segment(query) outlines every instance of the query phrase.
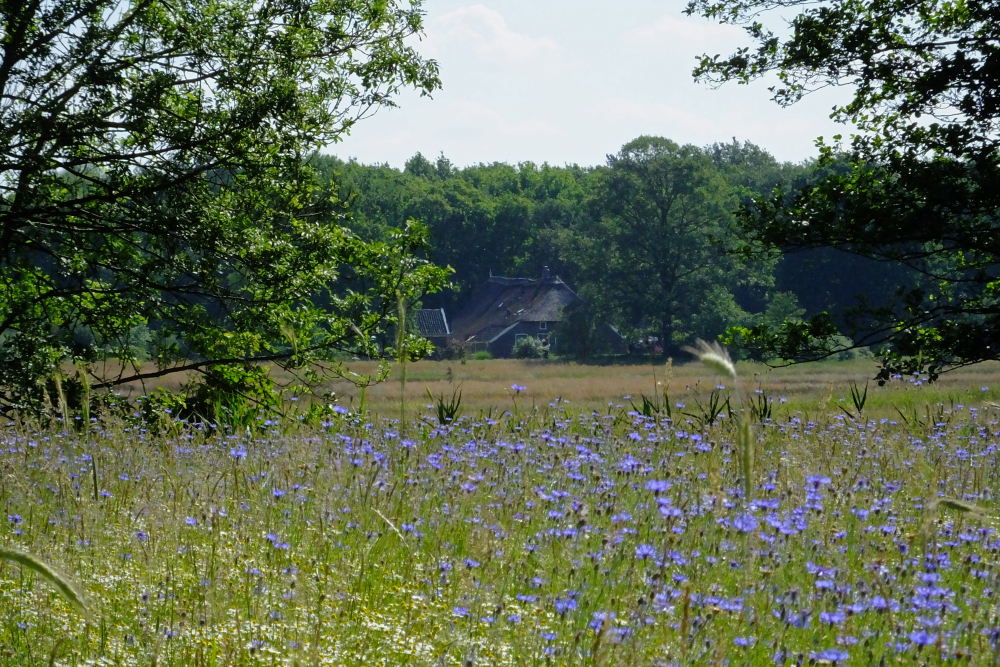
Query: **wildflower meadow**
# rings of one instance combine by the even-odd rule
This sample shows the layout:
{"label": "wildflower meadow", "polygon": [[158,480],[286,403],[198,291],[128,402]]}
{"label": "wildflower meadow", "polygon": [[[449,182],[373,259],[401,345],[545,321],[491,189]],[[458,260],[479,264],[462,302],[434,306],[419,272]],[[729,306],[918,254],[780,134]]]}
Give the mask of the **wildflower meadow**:
{"label": "wildflower meadow", "polygon": [[[868,414],[863,404],[809,413],[762,391],[745,390],[740,403],[723,381],[715,391],[729,402],[710,415],[707,398],[696,405],[619,399],[603,410],[578,409],[559,401],[531,407],[515,386],[502,406],[440,422],[432,405],[413,407],[405,420],[334,405],[317,420],[294,413],[238,429],[169,418],[143,422],[102,415],[45,425],[14,420],[0,429],[2,543],[39,556],[76,581],[91,612],[89,621],[43,580],[13,562],[0,565],[0,665],[813,665],[994,664],[1000,655],[1000,621],[994,600],[1000,583],[1000,538],[992,516],[1000,482],[1000,409],[987,403],[935,403],[920,411]],[[752,423],[749,442],[740,442],[740,423]]]}

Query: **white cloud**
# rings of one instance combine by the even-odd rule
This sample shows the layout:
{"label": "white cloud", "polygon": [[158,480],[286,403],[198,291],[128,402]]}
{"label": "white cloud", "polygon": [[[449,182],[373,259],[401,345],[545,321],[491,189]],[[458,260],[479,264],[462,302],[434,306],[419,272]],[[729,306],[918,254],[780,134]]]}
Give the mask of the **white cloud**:
{"label": "white cloud", "polygon": [[329,148],[330,152],[346,157],[353,156],[364,162],[389,162],[398,166],[418,151],[431,158],[442,152],[456,164],[466,165],[481,162],[504,161],[514,163],[539,157],[536,150],[528,150],[529,145],[548,154],[561,152],[561,146],[567,139],[564,125],[545,116],[524,113],[517,109],[498,109],[482,102],[465,99],[431,101],[426,99],[414,100],[403,109],[393,109],[357,126],[365,132],[360,142],[353,136],[343,143]]}
{"label": "white cloud", "polygon": [[452,10],[432,19],[427,25],[424,51],[439,59],[457,50],[471,50],[479,60],[500,65],[514,64],[519,65],[542,63],[558,59],[560,52],[559,43],[547,36],[534,37],[526,33],[514,31],[499,12],[481,4],[477,4]]}
{"label": "white cloud", "polygon": [[530,139],[559,137],[563,134],[560,126],[547,119],[538,117],[512,120],[500,112],[483,104],[466,100],[460,100],[450,104],[445,117],[449,120],[447,131],[471,131],[480,135],[489,133],[491,139]]}
{"label": "white cloud", "polygon": [[756,99],[756,103],[740,104],[740,93],[746,94],[746,88],[731,92],[713,91],[720,103],[713,109],[697,108],[684,98],[679,102],[644,101],[618,96],[601,99],[591,105],[589,111],[596,122],[622,128],[626,137],[643,134],[665,136],[678,142],[702,145],[728,141],[734,137],[740,140],[747,139],[785,158],[802,159],[788,154],[788,145],[810,145],[818,134],[825,133],[828,137],[834,131],[849,132],[848,128],[837,128],[828,122],[825,126],[817,123],[815,111],[803,114],[799,108],[783,109],[764,99]]}
{"label": "white cloud", "polygon": [[594,114],[609,121],[633,126],[670,127],[688,132],[710,129],[714,124],[706,117],[683,109],[672,104],[661,102],[647,102],[621,97],[613,97],[600,100],[593,104],[591,108]]}
{"label": "white cloud", "polygon": [[654,23],[627,31],[624,36],[625,42],[631,44],[655,45],[661,48],[671,48],[682,44],[704,46],[713,43],[725,45],[732,50],[734,45],[746,40],[746,36],[742,29],[736,26],[711,23],[704,19],[670,14],[666,14],[657,19]]}

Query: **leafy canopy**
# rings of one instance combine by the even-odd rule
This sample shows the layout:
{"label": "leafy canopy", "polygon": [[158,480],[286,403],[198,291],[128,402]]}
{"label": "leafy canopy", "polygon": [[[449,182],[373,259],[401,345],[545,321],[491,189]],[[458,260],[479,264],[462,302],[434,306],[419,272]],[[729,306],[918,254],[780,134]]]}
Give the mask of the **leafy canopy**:
{"label": "leafy canopy", "polygon": [[[718,84],[733,80],[744,83],[774,73],[779,81],[771,89],[778,104],[789,105],[821,87],[842,87],[851,91],[850,98],[832,111],[834,119],[853,122],[860,130],[845,150],[820,142],[821,166],[842,166],[803,188],[779,190],[743,208],[741,218],[748,253],[760,247],[794,251],[826,246],[914,269],[921,277],[901,286],[894,305],[875,309],[859,304],[853,333],[855,345],[884,345],[882,381],[894,373],[927,369],[934,378],[942,368],[1000,358],[1000,309],[997,256],[1000,251],[1000,153],[998,149],[998,111],[1000,107],[1000,3],[879,0],[864,3],[851,0],[691,0],[686,12],[743,26],[754,43],[727,56],[702,56],[694,76]],[[838,351],[830,342],[837,328],[829,317],[819,316],[807,322],[741,332],[753,345],[785,357],[818,358]],[[781,35],[765,26],[768,16],[798,12]]]}
{"label": "leafy canopy", "polygon": [[[382,242],[365,242],[341,224],[342,204],[321,189],[308,160],[317,148],[336,141],[360,119],[380,107],[393,105],[393,96],[405,86],[429,93],[439,86],[436,63],[422,58],[405,40],[422,29],[420,2],[388,0],[0,0],[0,403],[10,407],[39,407],[46,397],[38,384],[69,358],[87,363],[96,387],[106,387],[183,370],[205,371],[227,365],[248,369],[256,362],[271,361],[312,374],[339,350],[379,355],[372,340],[391,324],[399,298],[412,300],[445,284],[445,272],[417,258],[427,241],[425,229],[411,222]],[[156,367],[141,366],[136,337],[145,339]]]}
{"label": "leafy canopy", "polygon": [[654,335],[668,353],[675,353],[684,342],[725,330],[725,324],[748,317],[735,300],[734,291],[742,285],[770,282],[767,265],[743,262],[738,256],[721,252],[719,240],[730,236],[733,186],[708,151],[689,145],[682,146],[661,137],[640,137],[623,146],[617,154],[608,157],[608,167],[596,173],[588,217],[560,234],[555,241],[562,261],[575,264],[584,284],[582,294],[633,338]]}

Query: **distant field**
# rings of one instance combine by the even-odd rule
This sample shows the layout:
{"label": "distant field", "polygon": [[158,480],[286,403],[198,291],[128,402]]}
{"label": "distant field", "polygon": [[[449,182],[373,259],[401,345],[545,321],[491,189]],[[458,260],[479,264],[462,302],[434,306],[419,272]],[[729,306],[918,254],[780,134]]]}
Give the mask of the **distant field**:
{"label": "distant field", "polygon": [[[553,361],[492,360],[486,361],[424,361],[408,364],[405,398],[408,411],[420,412],[429,404],[427,392],[448,398],[460,391],[465,414],[512,407],[513,384],[527,388],[517,399],[521,407],[544,406],[560,398],[572,408],[603,410],[610,404],[628,406],[629,398],[641,405],[641,396],[668,391],[672,405],[705,398],[720,381],[699,364],[686,362],[678,365],[603,365]],[[987,362],[944,374],[938,381],[930,385],[925,379],[903,378],[880,388],[871,380],[877,372],[877,363],[865,360],[844,362],[830,361],[775,368],[752,362],[738,363],[744,398],[758,389],[773,397],[779,409],[808,411],[829,410],[837,411],[842,398],[849,407],[851,382],[862,387],[869,380],[868,405],[869,410],[925,409],[927,405],[1000,400],[1000,362]],[[398,415],[400,398],[399,369],[394,367],[388,381],[365,390],[366,407],[381,414]],[[324,384],[317,392],[336,391],[338,403],[358,407],[362,391],[344,380]],[[176,375],[145,386],[131,385],[119,389],[134,398],[161,385],[176,391],[185,379]],[[349,368],[358,373],[373,373],[378,365],[372,362],[352,362]],[[278,372],[274,376],[282,383],[292,379]]]}
{"label": "distant field", "polygon": [[[450,398],[455,389],[461,391],[464,407],[475,412],[493,407],[510,408],[513,384],[527,388],[518,399],[520,405],[545,405],[559,398],[578,408],[605,410],[609,403],[629,405],[626,396],[641,404],[640,395],[668,391],[672,403],[704,399],[722,380],[711,375],[702,364],[690,363],[669,367],[662,365],[586,365],[563,362],[493,360],[462,363],[451,361],[423,361],[407,366],[406,402],[416,411],[427,404],[427,391]],[[823,407],[839,411],[836,405],[842,398],[850,406],[850,384],[854,382],[861,386],[877,374],[877,363],[866,361],[811,363],[776,369],[754,363],[739,363],[739,373],[743,379],[742,393],[746,396],[759,389],[773,396],[778,405],[799,410],[815,410]],[[932,384],[897,380],[882,388],[869,381],[868,405],[872,410],[894,406],[914,408],[940,402],[974,402],[1000,399],[1000,363],[990,362],[948,373]],[[398,369],[394,369],[389,381],[366,391],[366,405],[378,412],[398,412],[399,398]],[[358,404],[361,392],[345,381],[330,384],[342,402]],[[356,370],[369,373],[375,365],[359,363]]]}

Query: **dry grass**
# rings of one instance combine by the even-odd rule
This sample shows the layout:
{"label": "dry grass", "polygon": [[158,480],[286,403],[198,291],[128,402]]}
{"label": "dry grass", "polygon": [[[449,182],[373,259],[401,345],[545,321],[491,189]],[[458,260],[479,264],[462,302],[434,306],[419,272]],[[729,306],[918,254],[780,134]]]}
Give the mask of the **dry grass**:
{"label": "dry grass", "polygon": [[[427,391],[449,399],[456,390],[461,391],[463,412],[476,412],[493,408],[511,408],[514,383],[527,388],[517,399],[522,407],[547,404],[559,398],[580,409],[605,409],[610,405],[628,404],[627,395],[639,403],[641,394],[669,393],[671,401],[685,403],[706,395],[718,384],[731,385],[731,380],[714,375],[701,363],[687,362],[677,365],[591,365],[572,362],[523,360],[449,361],[422,361],[407,365],[406,404],[417,410],[428,404]],[[788,399],[787,408],[815,410],[825,406],[835,410],[842,398],[850,407],[850,383],[855,382],[862,386],[878,372],[876,362],[860,360],[847,362],[820,362],[773,369],[751,361],[736,364],[745,398],[758,388],[775,397]],[[872,408],[921,408],[926,404],[1000,400],[1000,362],[988,362],[944,374],[937,382],[917,384],[900,379],[883,388],[870,382],[868,405]],[[377,412],[398,415],[399,405],[398,368],[394,368],[387,382],[365,390],[366,406]],[[116,389],[132,399],[160,386],[177,391],[187,378],[182,373],[144,384],[123,385]],[[362,392],[347,381],[331,381],[316,392],[335,391],[340,403],[358,406]],[[360,361],[349,364],[353,371],[373,374],[378,364]],[[274,373],[279,382],[288,383],[293,379],[281,372]]]}
{"label": "dry grass", "polygon": [[[714,375],[700,363],[686,363],[674,367],[643,365],[585,365],[561,362],[502,360],[461,362],[452,361],[423,361],[409,365],[407,371],[406,402],[415,406],[427,404],[426,391],[449,398],[456,389],[461,389],[464,408],[474,411],[495,407],[510,407],[513,383],[527,388],[518,398],[520,405],[545,404],[560,399],[581,408],[603,409],[610,403],[627,405],[626,395],[638,401],[641,394],[650,395],[668,390],[671,401],[684,402],[706,395],[718,384],[730,385],[730,381]],[[845,400],[850,405],[849,383],[856,382],[862,386],[877,373],[877,364],[868,361],[812,363],[777,369],[760,364],[742,362],[737,365],[745,395],[758,388],[798,409],[814,409]],[[868,401],[873,408],[895,405],[902,407],[927,403],[993,400],[1000,397],[1000,363],[990,362],[948,373],[935,383],[915,385],[902,379],[884,387],[870,386]],[[399,386],[395,371],[387,382],[366,391],[366,405],[379,412],[398,412]],[[335,382],[324,388],[336,391],[341,401],[358,404],[361,392],[346,382]],[[368,364],[358,363],[358,371],[369,371]]]}

